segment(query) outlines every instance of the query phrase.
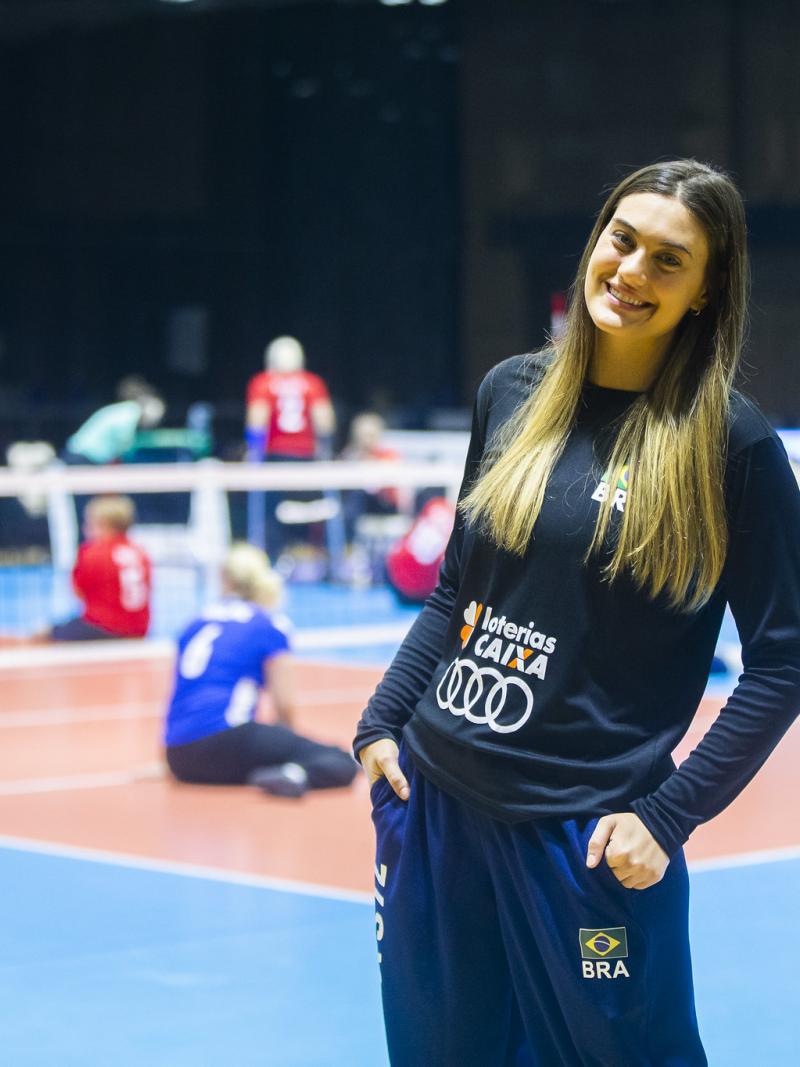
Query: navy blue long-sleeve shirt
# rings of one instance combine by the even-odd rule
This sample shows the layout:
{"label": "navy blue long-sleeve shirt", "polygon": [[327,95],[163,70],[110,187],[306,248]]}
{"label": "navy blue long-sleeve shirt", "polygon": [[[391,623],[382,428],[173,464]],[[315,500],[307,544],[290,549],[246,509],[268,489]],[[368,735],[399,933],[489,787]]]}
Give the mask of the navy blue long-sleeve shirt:
{"label": "navy blue long-sleeve shirt", "polygon": [[[603,475],[616,421],[637,394],[585,384],[573,431],[550,479],[531,542],[522,558],[499,549],[459,515],[442,565],[440,579],[363,714],[354,744],[355,751],[382,737],[404,738],[417,767],[440,788],[503,821],[594,816],[633,809],[669,855],[675,853],[696,826],[723,810],[755,774],[800,710],[800,492],[780,440],[751,402],[733,393],[725,486],[730,541],[723,574],[711,599],[694,614],[671,609],[663,595],[652,599],[625,575],[610,584],[601,574],[602,558],[583,563],[603,495],[610,493],[619,512],[634,484],[605,485]],[[500,363],[486,376],[478,392],[462,493],[475,479],[487,443],[535,387],[543,368],[538,357],[521,356]],[[743,646],[743,672],[735,690],[702,741],[677,770],[670,756],[692,721],[704,690],[726,603],[731,606]]]}

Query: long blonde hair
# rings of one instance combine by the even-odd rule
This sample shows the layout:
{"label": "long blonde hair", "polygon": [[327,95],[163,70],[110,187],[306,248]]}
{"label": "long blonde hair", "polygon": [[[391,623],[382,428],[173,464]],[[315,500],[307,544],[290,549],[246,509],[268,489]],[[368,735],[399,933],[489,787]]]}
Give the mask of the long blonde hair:
{"label": "long blonde hair", "polygon": [[244,542],[237,542],[232,545],[227,555],[222,568],[223,579],[230,591],[246,600],[251,601],[267,608],[273,608],[279,605],[283,596],[283,584],[281,578],[271,567],[266,553],[252,545]]}
{"label": "long blonde hair", "polygon": [[[650,389],[636,398],[621,418],[607,467],[608,494],[601,505],[586,560],[608,545],[610,556],[602,570],[610,582],[625,572],[653,598],[663,593],[672,607],[694,612],[709,600],[720,578],[726,557],[728,532],[723,491],[730,395],[744,338],[749,281],[744,210],[739,192],[725,173],[691,159],[650,165],[626,177],[607,197],[586,245],[572,286],[565,335],[554,344],[540,382],[489,445],[478,478],[459,506],[468,520],[481,526],[498,546],[522,556],[534,534],[548,482],[574,425],[595,339],[595,330],[582,293],[592,250],[623,196],[647,192],[673,197],[685,205],[703,226],[709,245],[707,304],[700,316],[686,314],[677,328],[664,362]],[[628,466],[630,490],[619,526],[609,530],[614,487]]]}

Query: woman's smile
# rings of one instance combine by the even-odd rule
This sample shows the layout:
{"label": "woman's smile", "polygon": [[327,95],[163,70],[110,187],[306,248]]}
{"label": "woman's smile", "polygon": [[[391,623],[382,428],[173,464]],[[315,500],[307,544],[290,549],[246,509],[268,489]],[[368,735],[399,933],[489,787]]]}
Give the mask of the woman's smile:
{"label": "woman's smile", "polygon": [[636,297],[628,291],[623,288],[606,281],[605,284],[611,306],[615,308],[620,308],[631,311],[639,311],[653,306],[650,302],[644,301]]}

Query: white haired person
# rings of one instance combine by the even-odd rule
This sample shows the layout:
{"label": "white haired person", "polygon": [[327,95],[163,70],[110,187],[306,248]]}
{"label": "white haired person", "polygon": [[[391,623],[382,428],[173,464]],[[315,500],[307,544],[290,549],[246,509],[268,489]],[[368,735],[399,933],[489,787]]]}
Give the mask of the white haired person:
{"label": "white haired person", "polygon": [[305,369],[305,352],[299,341],[293,337],[280,336],[269,343],[264,352],[265,369],[250,380],[247,387],[246,438],[248,460],[259,461],[265,457],[286,460],[325,458],[330,454],[330,441],[335,430],[335,415],[327,387],[320,377]]}
{"label": "white haired person", "polygon": [[[173,775],[181,781],[202,784],[250,784],[276,795],[298,797],[310,789],[350,785],[358,768],[351,755],[338,747],[318,743],[293,731],[295,696],[287,624],[271,613],[281,598],[282,584],[263,551],[242,542],[231,547],[222,571],[223,597],[187,626],[179,638],[174,687],[166,718],[165,731],[166,758]],[[262,689],[268,688],[278,724],[256,721]]]}
{"label": "white haired person", "polygon": [[[383,1005],[392,1067],[581,1067],[706,1067],[694,1002],[688,931],[688,880],[682,845],[697,826],[715,816],[746,787],[795,718],[800,706],[800,493],[781,441],[757,407],[733,387],[748,308],[745,208],[734,183],[718,169],[687,159],[651,165],[627,176],[606,198],[579,262],[564,333],[542,351],[506,359],[491,369],[479,388],[458,515],[436,586],[364,713],[354,742],[372,786]],[[670,756],[690,727],[703,694],[727,602],[734,615],[743,647],[743,672],[715,722],[679,768]]]}
{"label": "white haired person", "polygon": [[[331,458],[333,434],[336,428],[335,413],[327,387],[321,377],[305,369],[305,351],[295,337],[279,336],[267,345],[264,355],[265,369],[251,378],[247,386],[245,439],[247,460],[251,462],[300,462]],[[289,497],[287,493],[251,493],[248,498],[248,540],[259,545],[265,544],[272,558],[276,560],[284,546],[284,531],[274,515],[280,499]]]}

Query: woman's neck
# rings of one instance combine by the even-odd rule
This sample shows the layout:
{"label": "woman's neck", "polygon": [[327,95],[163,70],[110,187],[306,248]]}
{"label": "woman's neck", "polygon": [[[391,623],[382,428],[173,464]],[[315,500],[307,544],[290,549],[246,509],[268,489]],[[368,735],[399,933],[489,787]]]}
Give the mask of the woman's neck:
{"label": "woman's neck", "polygon": [[587,377],[590,382],[601,387],[636,392],[646,392],[655,380],[663,363],[670,338],[659,339],[656,343],[624,343],[619,339],[598,331],[593,354],[590,360]]}

